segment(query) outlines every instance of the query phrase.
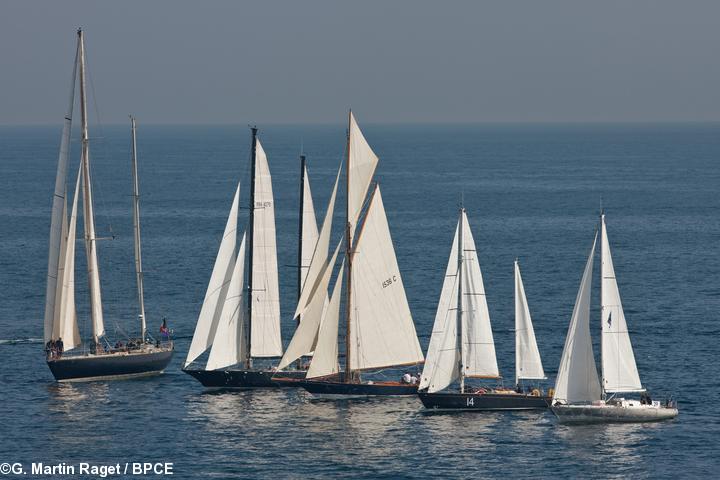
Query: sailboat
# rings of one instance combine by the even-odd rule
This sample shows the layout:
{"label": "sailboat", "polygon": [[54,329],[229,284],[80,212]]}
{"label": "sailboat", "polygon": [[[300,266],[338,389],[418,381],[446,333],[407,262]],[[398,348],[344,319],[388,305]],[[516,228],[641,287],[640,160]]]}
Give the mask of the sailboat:
{"label": "sailboat", "polygon": [[[363,380],[361,372],[420,364],[423,358],[398,266],[379,186],[375,185],[366,201],[378,160],[363,135],[353,115],[349,111],[347,146],[345,163],[347,195],[345,234],[329,257],[330,234],[335,203],[341,173],[339,169],[324,221],[318,237],[295,315],[303,317],[279,366],[283,368],[307,352],[312,350],[313,356],[304,380],[286,380],[282,382],[301,386],[313,394],[334,396],[359,395],[414,395],[418,385],[399,381],[383,381]],[[341,299],[345,302],[345,369],[340,369],[338,339]],[[344,243],[344,255],[332,292],[328,298],[328,290],[334,267]]]}
{"label": "sailboat", "polygon": [[[205,297],[184,366],[183,371],[198,380],[204,387],[230,388],[285,387],[273,380],[275,369],[269,362],[282,356],[274,201],[271,177],[267,157],[257,135],[257,128],[253,126],[251,144],[250,205],[248,227],[237,246],[240,187],[238,183]],[[209,354],[204,367],[191,366],[209,348]],[[303,377],[305,372],[287,373],[291,377]]]}
{"label": "sailboat", "polygon": [[[424,368],[421,376],[418,395],[426,408],[444,410],[525,410],[546,409],[550,400],[537,389],[527,392],[498,388],[467,388],[466,379],[500,379],[482,275],[473,237],[465,209],[461,208],[445,276]],[[516,361],[516,385],[523,379],[545,379],[517,261],[515,265]],[[459,383],[459,391],[446,390],[454,383]]]}
{"label": "sailboat", "polygon": [[[132,124],[133,214],[135,255],[140,327],[140,337],[129,341],[127,346],[114,349],[105,336],[95,225],[90,162],[85,74],[85,49],[82,29],[77,31],[78,38],[69,105],[64,124],[52,208],[44,329],[47,363],[57,381],[83,381],[103,379],[127,378],[161,373],[170,362],[173,351],[172,340],[153,342],[147,333],[143,293],[139,213],[139,188],[134,118]],[[75,301],[75,248],[79,197],[82,197],[84,232],[84,242],[86,247],[91,319],[93,338],[89,348],[83,348],[78,325]],[[77,74],[79,74],[81,121],[81,159],[69,219],[67,209],[67,184],[68,158]]]}
{"label": "sailboat", "polygon": [[[551,409],[561,423],[641,422],[669,419],[679,415],[675,401],[653,401],[641,384],[623,310],[609,245],[604,213],[600,213],[601,291],[601,347],[602,385],[598,378],[589,326],[593,262],[597,241],[596,233],[579,288],[560,364]],[[618,396],[624,393],[640,393],[640,400],[628,399]]]}

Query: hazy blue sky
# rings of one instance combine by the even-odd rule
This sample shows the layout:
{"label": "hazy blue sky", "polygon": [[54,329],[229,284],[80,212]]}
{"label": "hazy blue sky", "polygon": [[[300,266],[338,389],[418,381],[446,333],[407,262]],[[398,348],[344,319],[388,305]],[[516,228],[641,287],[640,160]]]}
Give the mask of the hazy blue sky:
{"label": "hazy blue sky", "polygon": [[85,27],[88,61],[103,123],[125,122],[127,113],[134,112],[144,123],[343,123],[349,105],[363,122],[690,121],[720,121],[720,1],[456,1],[176,1],[0,1],[0,124],[60,124],[64,112],[75,45],[75,27]]}

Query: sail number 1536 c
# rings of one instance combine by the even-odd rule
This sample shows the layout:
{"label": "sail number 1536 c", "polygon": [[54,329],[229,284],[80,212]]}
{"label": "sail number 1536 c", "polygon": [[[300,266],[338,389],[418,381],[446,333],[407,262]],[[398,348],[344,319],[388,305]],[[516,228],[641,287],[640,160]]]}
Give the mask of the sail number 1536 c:
{"label": "sail number 1536 c", "polygon": [[385,288],[389,286],[398,281],[396,276],[394,274],[393,276],[387,279],[382,282],[382,287]]}

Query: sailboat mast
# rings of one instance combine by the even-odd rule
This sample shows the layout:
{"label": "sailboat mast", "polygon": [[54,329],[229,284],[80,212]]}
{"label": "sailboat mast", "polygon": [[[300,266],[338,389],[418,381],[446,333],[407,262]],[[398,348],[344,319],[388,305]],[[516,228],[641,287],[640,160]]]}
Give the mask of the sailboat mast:
{"label": "sailboat mast", "polygon": [[462,274],[464,258],[463,251],[463,245],[464,229],[463,220],[465,209],[461,206],[458,227],[458,264],[457,279],[458,283],[457,314],[457,323],[458,341],[460,345],[459,367],[460,387],[460,392],[464,393],[465,383],[464,367],[463,363],[464,355],[463,328],[462,327],[463,323],[462,319],[463,313],[463,278]]}
{"label": "sailboat mast", "polygon": [[137,161],[136,132],[136,125],[135,118],[131,115],[132,149],[132,164],[133,186],[133,206],[134,240],[135,266],[136,273],[138,296],[139,317],[141,330],[141,338],[144,343],[146,339],[147,329],[145,314],[144,301],[143,276],[141,254],[140,218],[139,205],[139,183]]}
{"label": "sailboat mast", "polygon": [[[304,234],[303,229],[304,222],[305,192],[305,188],[306,156],[303,154],[300,155],[300,192],[299,213],[298,236],[297,286],[297,296],[299,302],[303,284],[303,238]],[[302,316],[298,315],[297,321],[298,327]]]}
{"label": "sailboat mast", "polygon": [[89,146],[88,123],[86,89],[85,60],[83,32],[78,30],[80,46],[79,57],[81,125],[81,138],[82,150],[81,159],[83,174],[83,196],[85,236],[89,288],[93,329],[93,338],[96,345],[100,337],[104,334],[99,276],[97,257],[95,228],[89,160]]}
{"label": "sailboat mast", "polygon": [[347,199],[346,204],[346,250],[345,254],[347,267],[346,274],[346,340],[345,380],[348,384],[352,381],[351,362],[351,319],[352,297],[352,231],[350,221],[350,140],[351,118],[352,113],[350,109],[348,116],[347,144],[346,149],[346,195]]}
{"label": "sailboat mast", "polygon": [[247,313],[248,323],[247,346],[247,356],[246,363],[248,368],[252,367],[251,345],[252,331],[252,311],[253,289],[253,264],[254,242],[254,221],[256,178],[256,162],[257,126],[252,126],[251,131],[252,135],[251,152],[250,200],[249,218],[247,239],[248,249],[248,269],[247,292]]}
{"label": "sailboat mast", "polygon": [[601,395],[603,400],[606,398],[605,385],[606,384],[604,375],[605,371],[602,359],[604,337],[603,332],[603,318],[604,314],[603,307],[603,279],[604,271],[603,267],[605,260],[604,255],[605,247],[604,242],[605,234],[605,221],[604,210],[601,206],[600,219],[600,287],[600,339],[601,345],[600,349],[601,363]]}

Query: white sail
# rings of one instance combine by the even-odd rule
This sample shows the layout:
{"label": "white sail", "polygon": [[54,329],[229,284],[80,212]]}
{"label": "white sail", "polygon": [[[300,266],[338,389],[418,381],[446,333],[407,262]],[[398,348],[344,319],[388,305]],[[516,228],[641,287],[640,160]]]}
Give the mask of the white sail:
{"label": "white sail", "polygon": [[252,262],[251,323],[250,353],[251,357],[273,357],[282,355],[282,349],[280,325],[280,313],[274,204],[271,177],[266,155],[259,140],[256,141],[255,176],[253,213],[252,242]]}
{"label": "white sail", "polygon": [[350,365],[351,370],[377,368],[395,365],[413,364],[423,362],[423,357],[410,311],[396,258],[379,187],[375,187],[362,228],[359,232],[352,261],[352,303],[350,337],[351,350]]}
{"label": "white sail", "polygon": [[242,302],[244,283],[245,252],[246,250],[244,233],[242,239],[223,304],[206,366],[206,370],[215,370],[237,364],[246,358],[246,345],[243,326],[244,314],[243,302]]}
{"label": "white sail", "polygon": [[80,184],[81,172],[78,172],[70,218],[70,226],[63,229],[63,249],[61,255],[61,264],[59,280],[57,287],[55,316],[52,336],[53,340],[62,339],[64,350],[68,351],[80,345],[81,341],[77,321],[75,299],[75,252],[78,198],[80,194]]}
{"label": "white sail", "polygon": [[457,320],[458,288],[458,228],[456,227],[454,238],[437,309],[427,354],[420,382],[419,389],[426,389],[430,394],[444,389],[460,377],[460,347],[458,343]]}
{"label": "white sail", "polygon": [[76,78],[80,41],[80,36],[73,65],[72,78],[69,102],[67,112],[64,118],[53,199],[52,208],[49,244],[48,267],[44,321],[44,341],[48,342],[52,337],[54,322],[56,315],[56,296],[58,289],[57,284],[60,280],[58,273],[61,252],[62,232],[63,226],[67,226],[67,218],[65,213],[66,203],[66,191],[68,159],[74,104]]}
{"label": "white sail", "polygon": [[237,232],[237,221],[240,185],[238,184],[213,269],[192,340],[185,363],[185,367],[199,357],[210,346],[214,338],[227,291],[236,261],[235,253]]}
{"label": "white sail", "polygon": [[303,173],[303,193],[302,197],[303,201],[302,207],[302,226],[301,230],[302,242],[302,248],[300,254],[300,282],[301,290],[305,283],[318,239],[318,228],[315,213],[314,204],[308,174],[306,166]]}
{"label": "white sail", "polygon": [[[339,169],[320,232],[316,243],[300,297],[293,318],[296,318],[304,313],[316,291],[320,279],[327,266],[327,259],[330,242],[330,236],[332,228],[332,222],[341,169]],[[322,295],[326,295],[325,291]]]}
{"label": "white sail", "polygon": [[349,128],[348,175],[350,179],[348,183],[348,221],[351,227],[351,235],[353,235],[378,161],[378,158],[368,144],[355,120],[354,115],[350,111]]}
{"label": "white sail", "polygon": [[601,215],[601,322],[602,326],[601,349],[603,388],[606,393],[621,392],[636,392],[643,391],[638,372],[623,310],[611,255],[604,215]]}
{"label": "white sail", "polygon": [[493,337],[483,281],[475,244],[465,211],[463,209],[463,236],[462,243],[463,247],[462,276],[462,317],[463,365],[465,377],[490,378],[498,378],[499,374]]}
{"label": "white sail", "polygon": [[546,378],[544,372],[531,318],[518,262],[516,260],[514,264],[515,284],[515,353],[516,375],[516,384],[522,379],[542,379]]}
{"label": "white sail", "polygon": [[313,358],[305,378],[312,378],[321,377],[338,373],[340,369],[338,361],[338,329],[340,313],[340,301],[342,290],[342,286],[344,266],[344,260],[339,271],[328,307],[320,325]]}
{"label": "white sail", "polygon": [[577,296],[566,339],[556,381],[553,403],[557,401],[563,403],[586,403],[601,399],[601,390],[594,357],[589,323],[593,261],[597,239],[596,233],[590,254],[587,261]]}
{"label": "white sail", "polygon": [[[302,356],[314,350],[318,338],[318,334],[322,320],[328,308],[327,292],[333,268],[338,255],[341,244],[338,244],[332,257],[321,277],[321,280],[317,289],[319,293],[313,297],[284,354],[278,366],[278,369],[283,369]],[[325,291],[325,295],[321,294]]]}

